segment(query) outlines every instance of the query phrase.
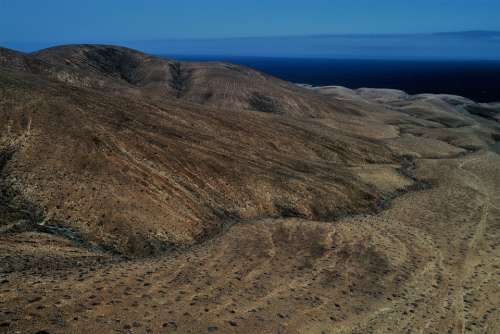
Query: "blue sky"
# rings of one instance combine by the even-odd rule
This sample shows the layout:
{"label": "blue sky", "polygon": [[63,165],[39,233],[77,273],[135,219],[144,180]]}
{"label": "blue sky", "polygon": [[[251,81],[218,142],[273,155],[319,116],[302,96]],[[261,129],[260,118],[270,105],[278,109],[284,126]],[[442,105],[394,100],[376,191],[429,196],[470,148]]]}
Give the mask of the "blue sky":
{"label": "blue sky", "polygon": [[176,1],[162,0],[87,0],[83,1],[61,0],[0,0],[0,42],[109,42],[177,38],[196,38],[322,34],[351,33],[406,33],[469,30],[500,30],[500,0],[298,0],[238,0],[180,0]]}

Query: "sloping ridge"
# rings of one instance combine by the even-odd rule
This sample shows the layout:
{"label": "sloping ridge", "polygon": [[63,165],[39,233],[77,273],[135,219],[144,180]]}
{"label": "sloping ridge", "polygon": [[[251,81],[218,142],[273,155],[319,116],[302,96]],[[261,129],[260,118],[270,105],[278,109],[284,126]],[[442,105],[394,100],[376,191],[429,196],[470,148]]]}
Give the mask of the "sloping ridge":
{"label": "sloping ridge", "polygon": [[[348,113],[353,112],[331,103],[328,99],[322,99],[310,91],[249,68],[228,63],[214,62],[181,62],[147,55],[138,51],[122,47],[105,45],[68,45],[49,48],[29,54],[17,54],[18,58],[22,56],[24,63],[41,63],[40,67],[53,78],[73,85],[96,88],[106,92],[142,95],[150,99],[162,99],[168,97],[181,98],[186,101],[207,105],[213,107],[237,110],[253,110],[270,113],[278,113],[301,117],[306,116],[322,117],[329,114],[332,110]],[[42,72],[38,67],[33,73]]]}

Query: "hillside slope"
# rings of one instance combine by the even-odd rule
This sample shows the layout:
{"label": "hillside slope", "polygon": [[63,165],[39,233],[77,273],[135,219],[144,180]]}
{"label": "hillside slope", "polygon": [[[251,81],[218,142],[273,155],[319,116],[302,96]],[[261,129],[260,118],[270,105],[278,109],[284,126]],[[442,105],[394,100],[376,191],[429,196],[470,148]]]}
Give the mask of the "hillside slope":
{"label": "hillside slope", "polygon": [[[129,50],[112,48],[92,63],[86,59],[59,57],[59,51],[66,55],[69,51],[64,46],[62,50],[48,50],[24,57],[38,60],[43,68],[34,74],[30,66],[1,71],[1,95],[2,139],[4,150],[15,151],[3,169],[4,182],[38,207],[38,216],[49,224],[58,224],[84,235],[85,239],[113,248],[122,253],[147,254],[172,245],[190,244],[216,234],[225,223],[262,217],[297,216],[314,219],[328,219],[348,213],[374,211],[382,192],[354,176],[348,167],[368,163],[394,163],[399,159],[380,143],[351,134],[337,132],[311,121],[306,117],[285,117],[281,114],[241,110],[235,102],[236,109],[208,106],[188,102],[167,94],[151,100],[106,86],[103,92],[85,83],[105,78],[121,89],[134,79],[125,80],[123,71],[137,78],[138,73],[127,70],[126,62],[112,57],[118,52],[130,52],[137,68],[149,68],[150,57]],[[131,89],[140,90],[142,95],[155,94],[156,88],[135,82]],[[60,73],[73,73],[91,78],[80,81],[60,80]],[[280,80],[268,78],[270,91],[281,84]],[[317,100],[322,100],[319,94],[305,90],[304,95],[314,95]],[[294,99],[294,95],[283,89],[279,93]],[[68,47],[75,52],[83,50],[78,47]],[[166,61],[157,59],[152,66]],[[233,70],[229,68],[227,76],[231,78]],[[114,89],[113,94],[107,93],[106,88]],[[226,73],[216,67],[222,77]]]}

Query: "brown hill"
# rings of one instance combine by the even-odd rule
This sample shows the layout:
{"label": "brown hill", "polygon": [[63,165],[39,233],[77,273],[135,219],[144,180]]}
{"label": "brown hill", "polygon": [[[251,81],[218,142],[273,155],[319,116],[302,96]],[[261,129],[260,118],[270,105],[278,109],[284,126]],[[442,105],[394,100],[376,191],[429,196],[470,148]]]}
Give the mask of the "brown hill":
{"label": "brown hill", "polygon": [[[243,101],[251,101],[252,93],[244,91],[253,78],[243,78],[241,85],[228,92],[236,109],[222,107],[227,101],[218,95],[227,88],[216,85],[220,91],[213,97],[214,105],[209,107],[181,101],[170,90],[169,79],[155,82],[155,71],[168,71],[172,63],[123,48],[82,46],[72,46],[45,50],[31,55],[15,54],[14,71],[2,70],[2,138],[4,146],[15,152],[2,171],[7,184],[39,208],[40,214],[48,224],[60,224],[84,234],[84,238],[127,253],[148,253],[167,243],[188,244],[212,235],[234,220],[249,220],[264,217],[295,216],[327,220],[349,213],[374,211],[382,192],[354,176],[349,167],[367,163],[394,163],[397,159],[384,145],[357,135],[337,132],[306,117],[284,117],[281,113],[240,110]],[[293,91],[301,91],[304,96],[312,96],[311,111],[314,104],[332,104],[318,94],[292,86],[250,70],[222,64],[207,65],[189,64],[193,77],[208,78],[210,71],[222,81],[226,76],[229,82],[240,76],[254,76],[261,92],[274,92],[281,97],[283,111],[297,114],[300,109],[287,109],[285,101],[301,106]],[[190,100],[202,95],[200,91],[204,84],[193,84],[186,93]],[[166,93],[151,100],[144,97],[160,91],[161,85]],[[101,90],[87,83],[106,82],[112,82]],[[128,87],[141,94],[131,97],[121,88]]]}

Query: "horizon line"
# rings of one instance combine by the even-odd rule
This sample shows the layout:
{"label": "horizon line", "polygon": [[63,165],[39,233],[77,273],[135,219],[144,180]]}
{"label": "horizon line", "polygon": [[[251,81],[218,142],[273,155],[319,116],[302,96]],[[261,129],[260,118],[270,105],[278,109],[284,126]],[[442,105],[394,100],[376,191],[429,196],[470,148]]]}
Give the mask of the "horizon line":
{"label": "horizon line", "polygon": [[51,44],[58,43],[58,45],[73,44],[91,44],[129,42],[141,42],[164,41],[192,41],[215,40],[234,40],[257,39],[288,38],[316,38],[339,37],[373,37],[426,36],[467,35],[471,36],[484,35],[491,37],[496,35],[500,35],[500,30],[481,30],[465,30],[447,31],[425,32],[408,32],[398,33],[394,32],[374,33],[322,33],[300,34],[281,35],[245,36],[230,36],[224,37],[220,36],[204,37],[165,37],[138,39],[93,39],[94,42],[90,42],[90,39],[77,39],[73,42],[69,41],[9,41],[1,41],[0,44],[8,44],[12,43],[19,44],[39,44],[46,43]]}

